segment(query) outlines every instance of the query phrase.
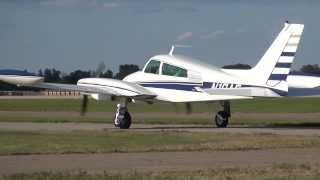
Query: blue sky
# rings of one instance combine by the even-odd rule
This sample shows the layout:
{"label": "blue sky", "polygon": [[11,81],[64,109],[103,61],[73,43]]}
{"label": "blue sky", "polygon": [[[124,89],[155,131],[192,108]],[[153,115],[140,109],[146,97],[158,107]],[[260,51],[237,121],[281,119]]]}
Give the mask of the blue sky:
{"label": "blue sky", "polygon": [[0,5],[0,68],[6,68],[27,69],[31,71],[36,71],[41,68],[55,68],[67,72],[78,69],[93,70],[102,60],[108,68],[117,71],[118,64],[137,64],[141,67],[150,57],[156,54],[168,53],[172,44],[178,44],[191,45],[191,48],[178,48],[175,53],[191,56],[218,66],[240,62],[254,65],[263,54],[281,29],[285,20],[305,24],[305,29],[293,68],[297,69],[304,64],[318,64],[320,59],[316,55],[320,48],[320,26],[318,18],[320,17],[320,1],[314,0],[270,0],[266,1],[240,0],[138,0],[32,0],[25,1],[12,0],[1,0]]}

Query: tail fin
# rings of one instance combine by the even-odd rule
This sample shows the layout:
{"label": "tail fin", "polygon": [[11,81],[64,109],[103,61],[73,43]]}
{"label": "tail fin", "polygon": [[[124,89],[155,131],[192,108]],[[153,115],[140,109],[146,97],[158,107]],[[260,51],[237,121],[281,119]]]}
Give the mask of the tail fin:
{"label": "tail fin", "polygon": [[287,92],[288,88],[287,77],[290,71],[291,66],[294,60],[295,54],[297,50],[300,39],[304,28],[304,24],[290,24],[286,22],[282,30],[267,51],[255,67],[252,69],[258,77],[259,81],[266,82],[266,85],[272,88]]}

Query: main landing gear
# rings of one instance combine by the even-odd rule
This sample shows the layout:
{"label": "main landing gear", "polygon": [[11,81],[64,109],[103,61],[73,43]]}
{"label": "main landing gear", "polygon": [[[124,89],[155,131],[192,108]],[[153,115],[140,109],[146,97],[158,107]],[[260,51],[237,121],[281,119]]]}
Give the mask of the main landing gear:
{"label": "main landing gear", "polygon": [[222,101],[221,104],[223,107],[223,111],[220,111],[216,114],[215,119],[216,126],[219,128],[226,128],[228,124],[229,119],[231,116],[230,106],[230,102],[228,101]]}
{"label": "main landing gear", "polygon": [[124,100],[120,100],[120,101],[117,105],[117,110],[114,119],[114,123],[115,127],[117,127],[121,129],[129,129],[131,125],[131,116],[129,112],[128,111],[127,106],[128,100],[126,99],[122,99]]}
{"label": "main landing gear", "polygon": [[[114,117],[114,123],[115,127],[117,127],[121,129],[129,129],[131,125],[132,121],[132,119],[130,113],[128,112],[127,105],[129,100],[127,99],[120,99],[119,103],[117,105],[117,109],[116,113]],[[221,101],[221,104],[223,108],[223,110],[218,112],[215,116],[215,123],[218,128],[226,128],[228,124],[229,119],[231,116],[230,106],[230,102],[228,101]]]}

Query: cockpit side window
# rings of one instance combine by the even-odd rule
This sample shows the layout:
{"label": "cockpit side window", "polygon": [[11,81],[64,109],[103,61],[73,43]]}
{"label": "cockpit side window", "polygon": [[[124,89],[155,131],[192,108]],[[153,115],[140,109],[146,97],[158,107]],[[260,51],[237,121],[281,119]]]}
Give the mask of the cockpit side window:
{"label": "cockpit side window", "polygon": [[187,70],[176,66],[171,65],[164,63],[163,62],[162,69],[162,74],[165,75],[171,76],[182,77],[187,77]]}
{"label": "cockpit side window", "polygon": [[155,60],[151,60],[146,67],[144,72],[146,73],[159,74],[160,62]]}

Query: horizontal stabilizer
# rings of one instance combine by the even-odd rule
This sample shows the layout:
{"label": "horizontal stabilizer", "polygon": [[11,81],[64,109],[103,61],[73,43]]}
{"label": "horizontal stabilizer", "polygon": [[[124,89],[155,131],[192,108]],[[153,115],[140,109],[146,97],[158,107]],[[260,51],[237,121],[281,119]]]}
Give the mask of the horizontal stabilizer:
{"label": "horizontal stabilizer", "polygon": [[288,95],[288,96],[293,97],[309,97],[320,96],[320,88],[289,88]]}
{"label": "horizontal stabilizer", "polygon": [[[238,88],[230,89],[232,88],[210,89],[203,89],[203,91],[211,95],[224,95],[237,96],[256,97],[280,97],[283,95],[282,93],[268,88],[260,87],[249,87],[245,88]],[[282,92],[285,93],[287,92]]]}

